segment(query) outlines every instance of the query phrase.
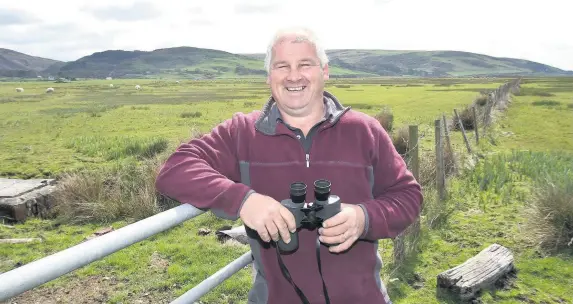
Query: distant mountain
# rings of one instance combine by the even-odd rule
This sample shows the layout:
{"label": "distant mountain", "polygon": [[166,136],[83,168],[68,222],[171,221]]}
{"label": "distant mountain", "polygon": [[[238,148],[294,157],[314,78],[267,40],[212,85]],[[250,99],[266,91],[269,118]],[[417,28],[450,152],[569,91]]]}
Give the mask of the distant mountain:
{"label": "distant mountain", "polygon": [[[0,48],[0,76],[17,77],[33,77],[37,75],[72,78],[145,78],[168,77],[205,79],[210,78],[260,77],[266,76],[263,66],[264,54],[235,54],[219,50],[191,47],[176,47],[145,51],[109,50],[92,54],[70,62],[65,62],[35,57]],[[454,51],[407,51],[346,49],[326,51],[330,59],[330,72],[332,77],[414,76],[429,77],[505,76],[552,76],[573,75],[573,71],[567,71],[543,64],[526,60],[494,57],[475,53]]]}
{"label": "distant mountain", "polygon": [[41,74],[41,72],[47,69],[52,65],[60,63],[60,61],[44,58],[32,56],[11,50],[2,48],[0,48],[0,77],[35,77]]}

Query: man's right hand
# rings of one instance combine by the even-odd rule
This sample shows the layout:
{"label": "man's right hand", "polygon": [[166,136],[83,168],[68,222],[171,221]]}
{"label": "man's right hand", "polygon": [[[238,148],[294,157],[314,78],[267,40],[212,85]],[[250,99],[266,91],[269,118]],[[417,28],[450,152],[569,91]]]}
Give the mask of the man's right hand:
{"label": "man's right hand", "polygon": [[296,226],[295,219],[291,212],[277,201],[270,197],[256,193],[252,193],[244,203],[240,211],[240,217],[245,225],[252,229],[256,230],[263,241],[268,242],[272,239],[276,242],[281,238],[286,243],[290,243],[290,232],[296,232]]}

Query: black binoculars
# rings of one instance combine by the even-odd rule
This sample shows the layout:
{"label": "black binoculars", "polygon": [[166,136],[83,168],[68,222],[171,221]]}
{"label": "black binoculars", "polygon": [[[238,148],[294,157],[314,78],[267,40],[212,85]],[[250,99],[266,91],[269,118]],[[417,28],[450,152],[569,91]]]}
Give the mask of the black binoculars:
{"label": "black binoculars", "polygon": [[314,181],[314,192],[315,200],[311,202],[306,202],[307,185],[302,182],[295,182],[290,185],[290,198],[281,201],[281,204],[289,210],[294,215],[297,231],[290,233],[290,237],[291,241],[287,244],[281,238],[277,243],[280,250],[287,252],[293,251],[298,248],[298,229],[302,227],[312,230],[321,226],[323,222],[340,212],[341,208],[341,203],[340,198],[336,195],[331,195],[331,182],[324,179]]}

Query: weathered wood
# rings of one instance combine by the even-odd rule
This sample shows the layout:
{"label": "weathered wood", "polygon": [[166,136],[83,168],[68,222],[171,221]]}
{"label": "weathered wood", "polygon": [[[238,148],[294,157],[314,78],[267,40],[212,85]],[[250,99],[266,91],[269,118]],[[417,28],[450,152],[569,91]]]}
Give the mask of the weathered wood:
{"label": "weathered wood", "polygon": [[472,152],[471,147],[468,140],[465,131],[465,127],[464,129],[463,123],[457,111],[457,109],[454,109],[454,112],[457,120],[460,126],[460,129],[462,133],[468,152],[469,153],[471,154]]}
{"label": "weathered wood", "polygon": [[479,290],[489,287],[505,275],[514,270],[514,260],[513,255],[509,249],[498,244],[492,244],[475,256],[469,259],[462,264],[441,273],[437,277],[437,281],[438,287],[448,289],[452,292],[459,295],[462,300],[467,300],[473,298]]}
{"label": "weathered wood", "polygon": [[438,198],[440,202],[444,200],[446,196],[445,191],[445,171],[442,144],[441,119],[437,119],[439,120],[435,120],[435,142],[436,164],[436,185],[438,192]]}
{"label": "weathered wood", "polygon": [[239,243],[248,245],[249,244],[248,239],[248,237],[244,226],[240,226],[227,230],[222,230],[215,232],[218,237],[220,241],[224,241],[227,239],[233,239],[239,242]]}
{"label": "weathered wood", "polygon": [[448,146],[448,150],[451,156],[454,174],[457,174],[458,170],[458,166],[456,160],[455,154],[452,148],[447,121],[445,114],[442,115],[443,121],[443,125],[446,142]]}
{"label": "weathered wood", "polygon": [[479,145],[479,139],[478,122],[476,110],[476,108],[474,105],[472,108],[472,113],[473,117],[474,127],[475,135],[476,145]]}
{"label": "weathered wood", "polygon": [[21,238],[19,239],[0,239],[0,243],[9,244],[30,243],[35,242],[42,242],[42,239],[38,238]]}

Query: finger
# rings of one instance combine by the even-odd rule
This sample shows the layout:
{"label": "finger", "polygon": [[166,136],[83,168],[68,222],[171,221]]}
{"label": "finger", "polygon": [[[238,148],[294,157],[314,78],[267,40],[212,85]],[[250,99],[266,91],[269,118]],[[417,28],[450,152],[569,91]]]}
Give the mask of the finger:
{"label": "finger", "polygon": [[330,228],[321,228],[319,229],[319,233],[324,236],[336,236],[342,234],[349,229],[347,222],[344,223]]}
{"label": "finger", "polygon": [[281,206],[281,209],[280,207],[279,212],[281,216],[284,220],[286,224],[289,231],[294,233],[296,230],[296,223],[294,215],[286,208]]}
{"label": "finger", "polygon": [[323,227],[327,228],[328,227],[333,227],[342,224],[347,221],[348,217],[348,214],[345,212],[340,212],[334,216],[323,222]]}
{"label": "finger", "polygon": [[274,223],[277,228],[278,228],[278,232],[280,236],[285,243],[289,243],[290,241],[290,232],[287,226],[287,224],[282,216],[279,216],[274,219]]}
{"label": "finger", "polygon": [[346,250],[352,246],[352,244],[358,239],[355,237],[350,237],[339,245],[330,247],[329,250],[330,252],[337,253],[342,252]]}
{"label": "finger", "polygon": [[319,239],[322,242],[326,244],[340,244],[346,241],[347,239],[348,233],[343,233],[338,235],[332,236],[320,236]]}
{"label": "finger", "polygon": [[265,221],[265,227],[269,234],[271,239],[275,241],[275,242],[279,240],[279,232],[277,227],[272,217]]}
{"label": "finger", "polygon": [[260,237],[264,242],[268,242],[270,241],[270,237],[268,232],[264,224],[262,224],[256,228],[256,230]]}

